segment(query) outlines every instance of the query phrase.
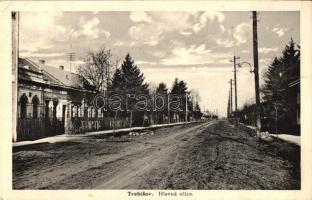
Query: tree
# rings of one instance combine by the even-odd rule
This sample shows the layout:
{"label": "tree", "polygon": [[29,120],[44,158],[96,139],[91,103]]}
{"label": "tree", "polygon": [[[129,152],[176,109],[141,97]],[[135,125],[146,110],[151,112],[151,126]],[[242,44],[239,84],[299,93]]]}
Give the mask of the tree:
{"label": "tree", "polygon": [[297,115],[292,113],[294,109],[295,105],[294,101],[295,94],[291,93],[289,87],[289,83],[295,80],[300,78],[300,46],[296,45],[292,38],[286,46],[282,53],[282,57],[278,58],[276,57],[270,65],[264,77],[266,81],[262,90],[263,94],[263,98],[266,103],[265,113],[262,113],[275,121],[275,127],[276,131],[279,123],[287,125],[291,123],[291,119],[290,115]]}
{"label": "tree", "polygon": [[295,43],[292,38],[291,39],[288,45],[286,45],[286,46],[282,53],[283,55],[281,59],[282,64],[283,63],[285,70],[284,74],[287,79],[288,84],[289,83],[296,79],[298,79],[300,76],[300,46],[295,44]]}
{"label": "tree", "polygon": [[148,84],[144,82],[144,74],[140,72],[140,69],[135,65],[133,60],[129,54],[127,54],[121,66],[121,68],[116,70],[113,76],[112,84],[110,85],[109,89],[112,94],[118,94],[124,97],[128,94],[132,94],[136,95],[143,94],[147,94],[149,93],[148,88]]}
{"label": "tree", "polygon": [[202,113],[199,105],[198,102],[196,102],[195,107],[193,113],[195,119],[198,120],[203,116],[203,113]]}
{"label": "tree", "polygon": [[[179,81],[178,78],[175,78],[170,94],[179,96],[180,100],[180,108],[181,112],[178,112],[180,119],[184,119],[185,118],[186,110],[186,100],[187,102],[188,115],[189,113],[190,115],[193,109],[193,104],[191,100],[191,97],[189,96],[190,92],[189,92],[187,87],[187,83],[182,80]],[[188,116],[190,116],[189,114]]]}
{"label": "tree", "polygon": [[263,89],[264,97],[263,97],[266,102],[270,102],[272,106],[272,111],[274,111],[276,107],[277,108],[282,112],[280,114],[287,112],[287,107],[288,109],[287,102],[286,93],[288,85],[287,84],[287,80],[285,76],[283,78],[282,74],[286,71],[285,67],[279,58],[275,58],[271,64],[269,66],[268,70],[265,75],[265,84]]}
{"label": "tree", "polygon": [[164,102],[159,102],[161,101],[158,97],[156,100],[156,105],[162,105],[160,104],[164,103],[164,109],[156,112],[157,114],[157,122],[160,123],[165,123],[164,116],[167,116],[168,110],[168,89],[165,83],[161,82],[156,89],[156,95],[159,95],[163,97]]}
{"label": "tree", "polygon": [[167,95],[168,93],[168,89],[165,83],[161,82],[158,86],[156,90],[157,95],[158,94],[162,94]]}
{"label": "tree", "polygon": [[144,74],[140,72],[140,70],[137,65],[134,64],[134,61],[129,54],[127,54],[122,64],[120,69],[117,69],[113,77],[112,83],[109,87],[110,94],[118,94],[122,99],[124,103],[122,108],[126,111],[125,114],[127,115],[127,108],[131,113],[130,117],[134,117],[134,124],[139,125],[140,118],[138,114],[141,112],[135,112],[137,116],[132,116],[134,108],[133,106],[137,101],[133,98],[129,98],[128,99],[129,95],[133,95],[137,96],[142,94],[147,95],[149,94],[148,88],[148,84],[144,82]]}
{"label": "tree", "polygon": [[77,71],[79,75],[80,75],[89,81],[95,87],[97,91],[103,93],[108,87],[111,83],[112,75],[114,71],[113,69],[118,65],[118,61],[113,55],[109,49],[102,48],[97,51],[90,52],[85,56],[83,64],[79,65]]}
{"label": "tree", "polygon": [[300,48],[296,49],[296,45],[292,39],[286,46],[282,53],[282,57],[280,58],[275,57],[273,61],[269,66],[268,70],[265,74],[264,79],[265,77],[265,84],[262,90],[264,97],[263,97],[266,102],[270,102],[275,108],[271,110],[277,109],[280,111],[279,116],[282,117],[287,112],[289,107],[287,99],[288,93],[288,84],[292,81],[300,76]]}
{"label": "tree", "polygon": [[187,87],[185,82],[183,80],[179,81],[178,78],[175,78],[171,91],[171,94],[184,95],[185,95],[187,91]]}

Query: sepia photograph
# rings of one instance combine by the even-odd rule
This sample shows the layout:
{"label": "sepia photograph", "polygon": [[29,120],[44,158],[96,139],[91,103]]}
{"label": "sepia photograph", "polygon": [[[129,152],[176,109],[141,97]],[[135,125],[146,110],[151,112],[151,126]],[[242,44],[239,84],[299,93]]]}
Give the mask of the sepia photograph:
{"label": "sepia photograph", "polygon": [[30,199],[47,200],[53,199],[76,200],[94,199],[131,200],[155,199],[166,200],[206,200],[245,199],[312,200],[312,137],[311,133],[312,127],[312,56],[312,2],[304,1],[146,1],[0,1],[0,50],[0,85],[2,93],[0,100],[0,200]]}
{"label": "sepia photograph", "polygon": [[[13,89],[13,114],[16,119],[12,136],[13,166],[13,190],[46,189],[149,189],[170,190],[181,189],[204,190],[301,190],[300,149],[300,11],[105,11],[45,12],[23,11],[12,13],[12,68],[14,72]],[[160,196],[174,196],[173,192],[163,191]]]}

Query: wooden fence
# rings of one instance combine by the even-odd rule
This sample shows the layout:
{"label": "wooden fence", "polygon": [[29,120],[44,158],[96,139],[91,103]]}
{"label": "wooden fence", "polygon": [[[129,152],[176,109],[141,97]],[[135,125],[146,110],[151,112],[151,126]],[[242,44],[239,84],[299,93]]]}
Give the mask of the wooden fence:
{"label": "wooden fence", "polygon": [[112,129],[127,128],[131,126],[130,120],[126,119],[102,118],[89,118],[78,117],[69,119],[66,123],[62,118],[48,119],[20,118],[17,121],[17,141],[28,140],[32,140],[52,136],[66,133],[67,134],[76,134],[88,132],[93,131],[107,130]]}
{"label": "wooden fence", "polygon": [[64,133],[65,129],[64,128],[64,123],[62,120],[55,118],[57,119],[43,119],[39,118],[37,119],[31,118],[27,118],[23,119],[19,118],[17,121],[17,139],[18,141],[25,140],[31,140],[45,137],[52,136]]}
{"label": "wooden fence", "polygon": [[126,119],[103,118],[79,118],[77,117],[68,122],[67,127],[68,125],[68,133],[71,134],[83,133],[87,132],[105,130],[118,129],[123,128],[127,128],[131,126],[130,120]]}

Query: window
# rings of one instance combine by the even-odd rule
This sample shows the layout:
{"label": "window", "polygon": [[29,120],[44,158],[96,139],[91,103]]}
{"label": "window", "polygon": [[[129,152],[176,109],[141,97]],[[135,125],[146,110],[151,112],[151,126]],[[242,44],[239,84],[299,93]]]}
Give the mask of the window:
{"label": "window", "polygon": [[33,112],[33,116],[32,114],[33,118],[38,118],[38,112],[39,100],[37,96],[34,96],[32,100]]}
{"label": "window", "polygon": [[49,119],[49,105],[50,101],[48,100],[46,100],[45,103],[45,118],[48,119]]}
{"label": "window", "polygon": [[24,94],[23,94],[20,99],[20,118],[26,118],[27,116],[27,109],[28,99],[26,95]]}
{"label": "window", "polygon": [[57,117],[57,108],[58,102],[57,101],[53,101],[53,119],[56,119]]}

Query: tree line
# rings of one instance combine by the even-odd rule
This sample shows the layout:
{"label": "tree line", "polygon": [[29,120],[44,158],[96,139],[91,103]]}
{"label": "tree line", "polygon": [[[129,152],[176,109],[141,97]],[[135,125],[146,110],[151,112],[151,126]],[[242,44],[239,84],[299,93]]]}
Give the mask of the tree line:
{"label": "tree line", "polygon": [[[264,75],[264,84],[261,88],[261,94],[262,98],[261,105],[261,123],[263,131],[269,131],[275,133],[281,133],[300,134],[300,46],[298,45],[291,39],[289,43],[285,47],[280,57],[275,57],[269,65],[267,70]],[[240,117],[240,121],[249,124],[254,125],[255,121],[255,104],[246,105],[235,114]]]}
{"label": "tree line", "polygon": [[[108,109],[104,116],[116,118],[126,118],[131,120],[132,126],[145,126],[152,123],[155,124],[175,122],[197,120],[201,118],[203,114],[198,103],[198,94],[189,90],[185,81],[175,78],[170,90],[164,82],[160,82],[155,90],[151,89],[148,83],[146,83],[144,75],[140,70],[129,53],[125,56],[119,68],[119,60],[113,55],[109,49],[103,48],[97,51],[88,53],[84,60],[84,64],[80,65],[77,70],[78,74],[85,78],[94,86],[96,91],[107,96],[119,95],[123,102],[126,102],[120,111],[112,110]],[[148,100],[148,104],[156,103],[162,103],[164,109],[160,110],[151,109],[142,111],[133,109],[134,105],[138,101],[133,97],[142,95],[149,96]],[[168,105],[169,99],[174,95],[181,98],[179,109],[173,110]],[[161,100],[161,98],[155,99],[155,103],[151,101],[156,95],[164,96],[166,100],[162,102],[157,102]]]}

